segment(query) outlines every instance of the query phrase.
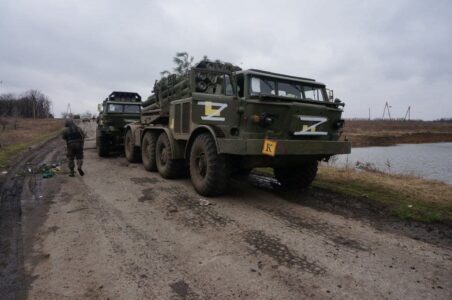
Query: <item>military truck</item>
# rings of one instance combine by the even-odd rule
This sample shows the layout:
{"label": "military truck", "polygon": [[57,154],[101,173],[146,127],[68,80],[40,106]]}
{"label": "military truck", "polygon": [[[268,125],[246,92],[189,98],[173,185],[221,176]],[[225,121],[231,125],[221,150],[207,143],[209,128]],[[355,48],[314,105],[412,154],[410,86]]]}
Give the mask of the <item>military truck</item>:
{"label": "military truck", "polygon": [[124,137],[124,129],[126,124],[133,122],[135,122],[140,119],[141,101],[141,97],[138,93],[114,91],[99,105],[99,115],[97,120],[96,139],[96,147],[99,156],[104,157],[108,155],[112,150],[123,149]]}
{"label": "military truck", "polygon": [[345,121],[341,117],[343,104],[339,99],[333,100],[325,85],[312,79],[292,76],[253,69],[243,70],[236,66],[226,63],[203,60],[183,75],[170,75],[155,83],[153,93],[143,104],[140,121],[126,126],[125,145],[125,153],[128,160],[132,162],[142,159],[145,169],[149,171],[157,171],[165,178],[177,178],[188,167],[192,183],[198,193],[205,196],[220,195],[226,191],[231,174],[237,172],[248,172],[255,167],[270,167],[274,169],[275,176],[283,186],[304,188],[310,185],[316,175],[319,161],[329,159],[332,155],[350,153],[351,145],[348,141],[338,141]]}

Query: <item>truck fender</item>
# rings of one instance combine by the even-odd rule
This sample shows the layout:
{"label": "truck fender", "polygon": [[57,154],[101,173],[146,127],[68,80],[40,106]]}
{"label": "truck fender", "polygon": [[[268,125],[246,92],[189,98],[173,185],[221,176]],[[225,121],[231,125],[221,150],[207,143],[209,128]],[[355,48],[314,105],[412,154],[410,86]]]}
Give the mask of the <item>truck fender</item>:
{"label": "truck fender", "polygon": [[210,133],[214,140],[217,149],[217,153],[219,150],[219,146],[217,140],[217,138],[214,131],[210,126],[204,125],[200,125],[194,130],[193,130],[187,143],[185,149],[185,157],[188,159],[190,155],[190,150],[193,143],[195,139],[199,134],[207,132]]}
{"label": "truck fender", "polygon": [[170,129],[165,127],[154,127],[150,128],[144,128],[142,135],[140,138],[140,143],[144,135],[147,131],[162,132],[162,131],[166,133],[168,137],[172,150],[172,159],[183,159],[184,157],[184,151],[183,145],[176,140],[174,138],[172,134]]}
{"label": "truck fender", "polygon": [[140,147],[141,145],[141,139],[139,135],[140,135],[139,125],[132,123],[124,126],[125,130],[124,129],[124,134],[126,134],[128,130],[131,130],[133,143],[136,147]]}

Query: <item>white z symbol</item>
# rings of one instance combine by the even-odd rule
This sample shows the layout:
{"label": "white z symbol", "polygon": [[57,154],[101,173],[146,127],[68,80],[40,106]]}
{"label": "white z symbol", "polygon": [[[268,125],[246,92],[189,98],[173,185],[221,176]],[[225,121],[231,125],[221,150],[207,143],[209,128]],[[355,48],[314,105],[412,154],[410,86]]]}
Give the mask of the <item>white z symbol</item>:
{"label": "white z symbol", "polygon": [[[221,117],[221,112],[229,105],[226,103],[219,103],[207,101],[201,101],[197,103],[200,105],[206,106],[204,112],[205,116],[201,116],[202,121],[203,120],[212,121],[225,121],[225,117]],[[213,106],[217,107],[219,107],[214,109]]]}
{"label": "white z symbol", "polygon": [[303,125],[303,129],[301,131],[295,132],[294,131],[294,135],[312,135],[310,136],[317,135],[327,135],[328,133],[326,132],[316,131],[317,126],[318,126],[326,122],[328,118],[322,117],[309,116],[299,115],[299,117],[301,121],[315,122],[318,122],[310,126],[306,125]]}

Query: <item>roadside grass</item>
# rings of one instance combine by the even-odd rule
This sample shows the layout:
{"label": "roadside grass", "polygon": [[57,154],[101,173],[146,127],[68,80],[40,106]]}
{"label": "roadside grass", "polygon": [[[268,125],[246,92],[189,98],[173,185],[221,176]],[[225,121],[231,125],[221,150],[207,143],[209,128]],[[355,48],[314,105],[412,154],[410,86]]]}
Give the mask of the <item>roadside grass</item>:
{"label": "roadside grass", "polygon": [[[428,223],[439,222],[448,224],[452,224],[452,186],[438,181],[427,180],[412,176],[391,174],[375,171],[371,172],[367,171],[360,171],[353,169],[331,167],[321,165],[318,174],[312,185],[313,187],[331,191],[358,201],[364,201],[381,209],[388,214],[406,220],[410,220]],[[273,176],[272,169],[265,168],[257,172]]]}
{"label": "roadside grass", "polygon": [[345,195],[354,197],[369,200],[381,207],[391,214],[403,219],[412,220],[423,222],[440,222],[452,224],[452,186],[438,181],[427,180],[412,176],[392,174],[378,172],[358,171],[354,169],[338,168],[323,166],[319,169],[318,175],[312,186],[333,191]]}
{"label": "roadside grass", "polygon": [[39,119],[35,120],[31,119],[19,119],[16,124],[16,129],[11,126],[6,126],[5,130],[0,131],[0,168],[7,168],[9,162],[13,157],[35,144],[57,135],[63,127],[64,121],[61,119]]}

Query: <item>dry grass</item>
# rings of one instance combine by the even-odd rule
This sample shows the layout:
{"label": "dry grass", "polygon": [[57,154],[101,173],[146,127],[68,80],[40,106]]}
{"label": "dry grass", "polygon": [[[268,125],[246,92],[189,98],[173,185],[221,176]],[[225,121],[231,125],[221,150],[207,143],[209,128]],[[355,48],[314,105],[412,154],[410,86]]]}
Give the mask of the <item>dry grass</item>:
{"label": "dry grass", "polygon": [[39,119],[35,120],[31,119],[17,119],[17,129],[14,129],[14,118],[9,119],[2,119],[7,121],[8,125],[6,126],[5,130],[0,130],[0,144],[2,148],[11,145],[28,142],[42,135],[57,131],[62,129],[64,125],[64,120],[60,119]]}
{"label": "dry grass", "polygon": [[452,122],[426,121],[387,121],[377,120],[373,121],[357,120],[347,120],[345,124],[343,136],[348,138],[352,143],[354,147],[371,146],[392,145],[402,143],[419,143],[442,142],[448,142],[452,141]]}
{"label": "dry grass", "polygon": [[400,133],[419,132],[423,131],[434,132],[452,132],[452,122],[428,121],[404,121],[376,120],[369,121],[365,120],[346,120],[344,128],[346,132],[353,133],[357,132],[358,133],[366,132],[373,133],[377,133],[381,131],[387,133]]}
{"label": "dry grass", "polygon": [[57,134],[64,126],[64,120],[60,119],[39,119],[35,120],[31,119],[18,119],[16,124],[14,119],[5,119],[3,118],[1,123],[6,124],[4,131],[0,126],[0,166],[5,167],[8,161],[19,152],[40,141]]}
{"label": "dry grass", "polygon": [[452,224],[452,185],[436,181],[422,179],[414,176],[396,175],[392,175],[379,172],[375,172],[357,171],[353,169],[341,169],[330,167],[322,166],[314,183],[314,186],[324,188],[347,195],[362,198],[368,199],[383,207],[393,214],[405,219],[410,219],[428,222],[439,221]]}

